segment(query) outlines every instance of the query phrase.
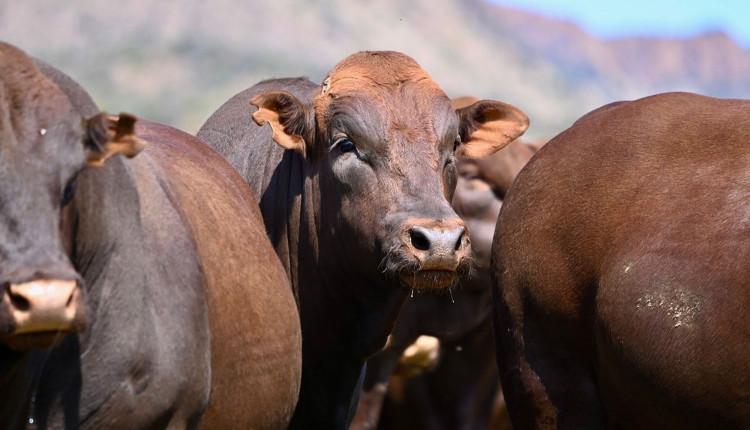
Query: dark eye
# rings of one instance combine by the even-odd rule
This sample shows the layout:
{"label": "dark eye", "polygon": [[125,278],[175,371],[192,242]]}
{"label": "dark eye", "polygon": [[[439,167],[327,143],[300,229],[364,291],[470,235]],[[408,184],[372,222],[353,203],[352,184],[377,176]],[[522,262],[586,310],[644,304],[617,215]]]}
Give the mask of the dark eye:
{"label": "dark eye", "polygon": [[76,179],[73,179],[68,183],[63,192],[61,204],[60,204],[62,208],[71,202],[74,196],[76,187]]}
{"label": "dark eye", "polygon": [[453,148],[453,152],[455,152],[460,144],[461,144],[461,141],[460,136],[457,136],[455,142],[454,140]]}
{"label": "dark eye", "polygon": [[339,142],[338,145],[341,151],[343,152],[347,152],[352,151],[355,147],[354,143],[350,140],[346,139]]}

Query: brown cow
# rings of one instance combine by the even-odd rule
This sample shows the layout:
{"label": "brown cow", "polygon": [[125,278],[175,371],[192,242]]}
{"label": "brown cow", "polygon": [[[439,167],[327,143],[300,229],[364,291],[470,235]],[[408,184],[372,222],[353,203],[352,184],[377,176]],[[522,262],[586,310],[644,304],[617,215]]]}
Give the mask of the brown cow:
{"label": "brown cow", "polygon": [[356,403],[357,386],[365,359],[382,348],[399,309],[410,290],[449,289],[469,266],[470,245],[464,224],[449,205],[456,179],[454,154],[476,157],[489,155],[525,131],[529,119],[516,108],[496,101],[482,101],[457,111],[452,108],[450,99],[414,60],[396,52],[362,52],[350,56],[334,67],[320,86],[302,78],[266,80],[235,96],[218,110],[203,126],[197,135],[219,150],[243,175],[258,196],[267,231],[289,275],[299,302],[303,333],[303,381],[292,427],[345,429]]}
{"label": "brown cow", "polygon": [[750,428],[750,279],[750,254],[744,240],[750,227],[750,101],[719,99],[684,93],[671,93],[610,105],[586,115],[542,148],[522,171],[504,200],[493,245],[493,276],[497,282],[495,293],[496,341],[503,389],[514,425],[519,428],[711,429]]}
{"label": "brown cow", "polygon": [[[301,338],[296,307],[282,268],[265,236],[253,194],[239,175],[217,153],[196,138],[166,126],[139,120],[129,116],[109,117],[100,113],[86,92],[66,76],[45,64],[38,67],[19,49],[0,43],[0,294],[0,422],[4,428],[195,428],[204,410],[207,428],[249,427],[284,428],[291,418],[299,387]],[[143,149],[143,138],[150,144],[132,161],[115,156],[118,152],[132,157]]]}

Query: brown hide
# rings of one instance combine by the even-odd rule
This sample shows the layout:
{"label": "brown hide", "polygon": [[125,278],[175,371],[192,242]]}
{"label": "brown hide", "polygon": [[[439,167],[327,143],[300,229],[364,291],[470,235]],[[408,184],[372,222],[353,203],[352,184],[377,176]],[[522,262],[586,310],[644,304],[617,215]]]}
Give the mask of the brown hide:
{"label": "brown hide", "polygon": [[173,198],[180,207],[193,235],[205,278],[211,336],[211,395],[199,428],[222,429],[236,427],[269,428],[284,428],[290,420],[298,394],[301,365],[301,340],[298,315],[285,273],[265,235],[255,197],[245,182],[218,153],[197,139],[173,128],[140,119],[138,123],[138,135],[150,143],[147,152],[169,182]]}
{"label": "brown hide", "polygon": [[744,428],[750,426],[750,322],[747,311],[750,301],[750,253],[744,241],[750,231],[750,121],[750,101],[717,99],[686,93],[671,93],[610,105],[588,114],[544,146],[518,176],[502,207],[493,244],[493,270],[498,361],[504,393],[512,420],[517,428],[626,428],[659,429]]}

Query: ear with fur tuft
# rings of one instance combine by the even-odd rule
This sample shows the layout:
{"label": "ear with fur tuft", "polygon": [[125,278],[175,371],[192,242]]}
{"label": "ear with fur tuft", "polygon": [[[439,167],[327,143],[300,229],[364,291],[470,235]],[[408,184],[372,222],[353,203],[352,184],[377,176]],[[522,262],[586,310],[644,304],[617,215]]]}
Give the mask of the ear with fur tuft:
{"label": "ear with fur tuft", "polygon": [[123,113],[117,116],[101,113],[88,120],[86,124],[87,130],[86,144],[88,151],[87,163],[92,166],[101,166],[109,158],[115,155],[121,154],[130,158],[134,157],[145,148],[146,142],[136,136],[135,129],[136,117],[132,115]]}
{"label": "ear with fur tuft", "polygon": [[456,156],[472,158],[480,158],[490,155],[499,150],[523,134],[529,126],[529,119],[521,110],[511,105],[496,101],[482,100],[468,106],[455,110],[459,120],[459,134],[463,143],[456,149]]}
{"label": "ear with fur tuft", "polygon": [[295,97],[285,91],[273,91],[259,94],[252,99],[250,103],[259,108],[252,116],[255,122],[260,126],[268,123],[273,131],[272,139],[284,148],[298,151],[304,158],[307,145],[304,137],[310,135],[311,126],[309,122],[307,108]]}

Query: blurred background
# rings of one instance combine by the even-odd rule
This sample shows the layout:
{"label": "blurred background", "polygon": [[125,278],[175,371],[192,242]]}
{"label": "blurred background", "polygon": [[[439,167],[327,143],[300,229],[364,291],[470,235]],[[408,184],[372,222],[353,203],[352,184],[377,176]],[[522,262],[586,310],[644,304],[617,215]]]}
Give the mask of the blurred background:
{"label": "blurred background", "polygon": [[307,76],[318,83],[332,66],[349,54],[361,50],[397,50],[414,57],[451,97],[469,95],[506,101],[523,109],[532,120],[527,139],[550,139],[587,111],[614,100],[631,99],[659,92],[681,90],[723,97],[750,98],[750,2],[732,0],[719,2],[663,1],[440,0],[279,0],[257,1],[223,0],[133,0],[118,3],[95,0],[0,0],[0,38],[59,68],[83,85],[105,111],[130,112],[195,133],[208,116],[231,96],[267,77]]}

